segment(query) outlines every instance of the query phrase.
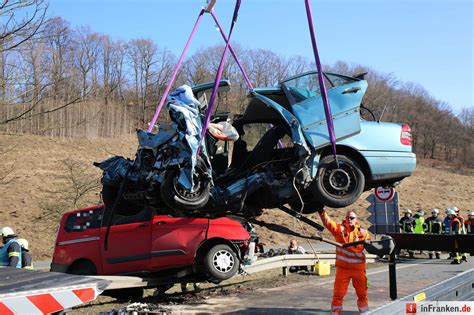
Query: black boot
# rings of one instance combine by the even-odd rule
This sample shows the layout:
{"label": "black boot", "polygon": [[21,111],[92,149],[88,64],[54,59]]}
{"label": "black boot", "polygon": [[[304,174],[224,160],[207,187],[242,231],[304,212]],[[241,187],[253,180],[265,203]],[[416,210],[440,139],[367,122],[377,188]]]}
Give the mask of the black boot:
{"label": "black boot", "polygon": [[435,253],[436,259],[440,259],[440,253]]}
{"label": "black boot", "polygon": [[433,254],[431,253],[429,253],[429,259],[433,259]]}

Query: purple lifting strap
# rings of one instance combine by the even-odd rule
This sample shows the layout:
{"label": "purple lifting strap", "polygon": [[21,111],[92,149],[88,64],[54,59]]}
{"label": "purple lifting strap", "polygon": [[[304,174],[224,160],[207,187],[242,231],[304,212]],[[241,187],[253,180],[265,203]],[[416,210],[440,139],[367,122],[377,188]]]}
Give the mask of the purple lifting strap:
{"label": "purple lifting strap", "polygon": [[241,71],[244,77],[248,87],[251,90],[253,90],[253,86],[245,70],[241,64],[230,43],[222,28],[222,27],[219,22],[216,15],[215,16],[214,10],[211,10],[210,13],[212,16],[217,25],[222,36],[225,42],[229,45],[229,49],[233,57]]}
{"label": "purple lifting strap", "polygon": [[216,98],[219,85],[223,72],[224,68],[225,60],[227,56],[227,52],[230,45],[230,41],[231,37],[237,18],[241,2],[241,0],[236,0],[236,3],[233,16],[229,33],[223,53],[220,62],[215,80],[214,85],[210,99],[204,123],[202,129],[198,152],[200,152],[202,142],[206,134],[207,129],[210,122],[211,115],[213,110],[214,104]]}
{"label": "purple lifting strap", "polygon": [[312,13],[310,5],[310,0],[305,0],[308,22],[311,38],[315,60],[318,72],[318,78],[323,102],[330,140],[335,160],[337,161],[336,145],[336,141],[331,111],[323,76],[323,72],[320,60],[317,46],[315,33],[312,16]]}
{"label": "purple lifting strap", "polygon": [[155,111],[155,113],[150,123],[148,128],[148,132],[152,131],[157,120],[160,112],[164,104],[170,90],[175,80],[190,44],[194,36],[201,19],[205,11],[203,8],[200,12],[198,17],[194,26],[187,42],[177,64],[175,69],[169,82],[163,94],[159,104]]}

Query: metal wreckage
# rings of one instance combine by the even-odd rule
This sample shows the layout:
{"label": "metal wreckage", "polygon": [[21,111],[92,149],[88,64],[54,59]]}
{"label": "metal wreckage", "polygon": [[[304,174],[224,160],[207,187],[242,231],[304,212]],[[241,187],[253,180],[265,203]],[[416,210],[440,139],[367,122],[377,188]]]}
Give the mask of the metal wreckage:
{"label": "metal wreckage", "polygon": [[[119,212],[135,212],[134,208],[152,207],[156,212],[179,216],[214,217],[229,215],[240,215],[252,220],[267,208],[278,208],[300,219],[321,231],[324,227],[300,215],[317,211],[323,205],[339,208],[354,203],[368,186],[358,163],[345,153],[337,154],[335,142],[361,133],[360,111],[362,99],[368,84],[363,78],[323,73],[317,49],[309,0],[305,0],[308,22],[317,71],[307,72],[285,80],[270,88],[254,88],[229,42],[236,23],[241,0],[237,0],[228,37],[224,32],[213,10],[215,1],[210,1],[201,11],[166,89],[147,130],[137,130],[138,148],[134,160],[116,156],[94,165],[103,170],[103,199],[106,206],[111,208],[111,216],[120,208]],[[183,85],[173,92],[170,91],[201,18],[208,12],[216,23],[226,44],[221,59],[214,82],[191,87]],[[232,54],[245,79],[249,90],[248,104],[243,114],[216,113],[213,108],[217,95],[230,89],[230,82],[221,79],[228,51]],[[165,103],[171,120],[169,124],[155,124],[159,114]],[[392,184],[407,175],[394,178],[382,183]]]}

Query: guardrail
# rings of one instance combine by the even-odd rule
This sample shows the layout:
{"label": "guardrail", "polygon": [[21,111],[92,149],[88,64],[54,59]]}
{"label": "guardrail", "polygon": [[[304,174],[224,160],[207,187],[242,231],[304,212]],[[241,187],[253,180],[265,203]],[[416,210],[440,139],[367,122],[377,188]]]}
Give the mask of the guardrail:
{"label": "guardrail", "polygon": [[388,304],[382,306],[368,313],[371,314],[378,315],[393,314],[405,314],[406,310],[406,302],[417,302],[422,304],[425,301],[472,301],[474,294],[474,267],[457,275],[433,285],[427,287],[419,291],[400,299],[398,299]]}
{"label": "guardrail", "polygon": [[[310,266],[314,267],[315,263],[319,260],[324,260],[329,261],[330,265],[335,265],[335,254],[317,254],[317,256],[314,254],[293,254],[291,255],[283,255],[271,257],[255,261],[255,262],[250,265],[244,266],[243,268],[246,273],[250,274],[267,270],[277,268],[283,268],[287,268],[291,266]],[[366,256],[366,260],[369,264],[375,262],[376,256],[368,254]],[[285,276],[285,269],[284,269],[283,273]]]}

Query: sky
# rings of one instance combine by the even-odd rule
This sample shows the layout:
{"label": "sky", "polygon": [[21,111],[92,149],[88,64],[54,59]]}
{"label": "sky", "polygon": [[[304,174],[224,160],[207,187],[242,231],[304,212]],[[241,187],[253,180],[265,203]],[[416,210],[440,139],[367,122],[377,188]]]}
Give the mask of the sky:
{"label": "sky", "polygon": [[[370,67],[380,72],[392,74],[404,82],[412,82],[423,86],[431,96],[450,105],[456,114],[465,107],[474,107],[474,20],[474,0],[310,0],[320,57],[323,64],[332,64],[338,60]],[[109,35],[115,39],[126,40],[140,38],[151,39],[161,47],[168,48],[179,57],[199,13],[205,1],[201,0],[50,0],[50,14],[62,17],[71,23],[72,28],[89,25],[93,31]],[[245,48],[255,48],[269,49],[285,57],[300,55],[313,59],[305,9],[304,0],[242,0],[239,18],[231,39]],[[223,42],[210,15],[205,15],[189,50],[188,56],[198,49]],[[218,0],[214,9],[227,34],[235,2],[230,0]]]}

